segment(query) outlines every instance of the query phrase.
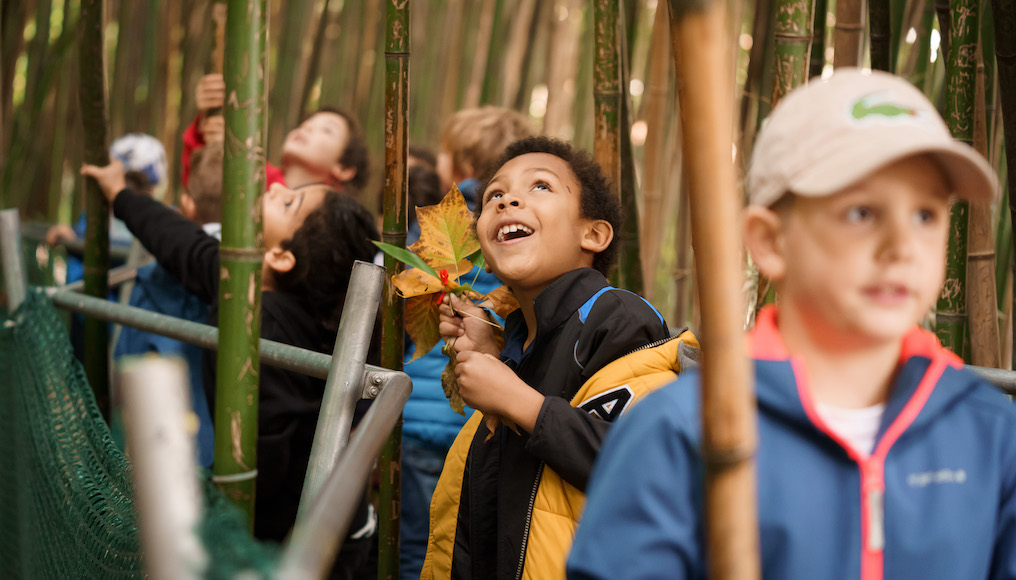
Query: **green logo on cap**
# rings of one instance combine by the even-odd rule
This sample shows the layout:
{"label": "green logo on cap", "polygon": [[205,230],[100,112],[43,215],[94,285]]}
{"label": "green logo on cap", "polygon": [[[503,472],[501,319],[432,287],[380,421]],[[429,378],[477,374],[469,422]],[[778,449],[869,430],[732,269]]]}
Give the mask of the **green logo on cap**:
{"label": "green logo on cap", "polygon": [[916,110],[912,108],[878,100],[877,97],[867,96],[855,102],[851,110],[851,116],[858,121],[875,115],[888,118],[907,117],[914,117],[918,114]]}

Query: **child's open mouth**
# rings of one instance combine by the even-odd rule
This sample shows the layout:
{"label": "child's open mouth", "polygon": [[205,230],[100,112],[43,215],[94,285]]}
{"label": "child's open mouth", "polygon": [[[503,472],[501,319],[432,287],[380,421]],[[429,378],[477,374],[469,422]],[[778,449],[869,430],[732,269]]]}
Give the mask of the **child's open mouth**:
{"label": "child's open mouth", "polygon": [[529,236],[533,233],[533,229],[521,224],[512,224],[503,226],[498,230],[497,237],[497,242],[505,242]]}

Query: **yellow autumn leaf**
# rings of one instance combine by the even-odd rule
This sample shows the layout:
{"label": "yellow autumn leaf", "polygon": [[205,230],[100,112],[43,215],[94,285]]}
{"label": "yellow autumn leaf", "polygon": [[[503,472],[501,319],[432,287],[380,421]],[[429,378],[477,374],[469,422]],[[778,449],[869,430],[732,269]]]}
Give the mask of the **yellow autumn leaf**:
{"label": "yellow autumn leaf", "polygon": [[433,295],[423,295],[407,298],[405,318],[407,333],[416,347],[411,361],[417,359],[430,351],[441,339],[439,332],[438,306]]}
{"label": "yellow autumn leaf", "polygon": [[480,306],[493,310],[496,314],[502,318],[506,318],[510,313],[519,308],[519,303],[507,286],[503,285],[483,296]]}
{"label": "yellow autumn leaf", "polygon": [[467,260],[462,260],[458,264],[442,266],[435,268],[440,274],[441,269],[448,272],[449,280],[447,287],[438,279],[418,268],[408,268],[399,274],[392,277],[392,283],[398,290],[400,295],[405,298],[437,293],[455,288],[459,286],[457,279],[470,271],[472,264]]}
{"label": "yellow autumn leaf", "polygon": [[480,247],[472,225],[473,215],[456,185],[452,189],[438,204],[417,208],[417,218],[421,232],[420,239],[408,248],[428,264],[435,267],[440,264],[455,264],[477,252]]}

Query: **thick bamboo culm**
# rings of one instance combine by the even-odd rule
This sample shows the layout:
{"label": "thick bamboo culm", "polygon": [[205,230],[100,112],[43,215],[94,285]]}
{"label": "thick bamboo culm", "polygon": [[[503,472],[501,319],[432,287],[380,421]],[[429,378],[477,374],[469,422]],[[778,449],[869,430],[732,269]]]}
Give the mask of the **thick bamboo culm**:
{"label": "thick bamboo culm", "polygon": [[[103,30],[104,13],[102,0],[81,0],[80,74],[79,98],[84,130],[84,162],[101,166],[109,164],[108,126]],[[106,297],[108,289],[106,274],[109,267],[109,205],[95,179],[85,178],[86,217],[86,236],[84,260],[85,293],[97,297]],[[105,323],[90,317],[85,319],[84,362],[87,378],[95,394],[97,405],[108,422],[110,416],[108,331]]]}
{"label": "thick bamboo culm", "polygon": [[[992,0],[992,13],[995,29],[995,46],[996,76],[1000,93],[1001,113],[1005,143],[1016,143],[1016,4],[1009,0]],[[1016,225],[1016,198],[1013,194],[1013,175],[1016,175],[1016,146],[1006,146],[1005,153],[1007,171],[1010,176],[1008,180],[1008,210],[1012,219],[1011,223]],[[1016,236],[1011,236],[1010,242],[1016,255]],[[1016,343],[1016,324],[1013,324],[1012,342]],[[1009,267],[1008,263],[1000,267]]]}
{"label": "thick bamboo culm", "polygon": [[[953,138],[968,144],[973,143],[974,95],[975,90],[978,0],[950,0],[950,11],[953,16],[951,24],[951,39],[946,65],[946,104],[944,117]],[[970,361],[970,351],[967,295],[967,255],[969,220],[969,203],[961,200],[953,204],[950,211],[949,243],[944,286],[939,298],[936,310],[936,333],[941,343],[966,361]]]}
{"label": "thick bamboo culm", "polygon": [[834,43],[834,68],[859,66],[860,61],[864,27],[863,16],[863,0],[837,0],[835,11]]}
{"label": "thick bamboo culm", "polygon": [[[1001,368],[1000,344],[1000,332],[997,312],[995,242],[993,235],[991,201],[970,202],[968,241],[968,305],[971,342],[971,361],[974,365]],[[978,43],[974,100],[973,145],[980,154],[987,156],[987,127],[985,113],[985,77],[982,50]]]}
{"label": "thick bamboo culm", "polygon": [[226,129],[222,192],[222,242],[220,246],[219,321],[220,329],[216,381],[222,388],[216,390],[215,417],[215,455],[213,479],[226,497],[246,512],[253,527],[257,457],[259,383],[259,343],[261,320],[261,286],[262,254],[257,246],[261,231],[261,213],[256,201],[265,189],[265,135],[267,53],[264,45],[268,31],[267,1],[228,0],[224,75],[227,98],[223,111]]}
{"label": "thick bamboo culm", "polygon": [[871,68],[888,72],[892,71],[890,45],[891,37],[890,14],[890,0],[868,0],[869,35]]}
{"label": "thick bamboo culm", "polygon": [[773,83],[771,107],[775,107],[781,98],[795,88],[805,84],[808,78],[813,32],[812,0],[776,0],[775,13],[773,70]]}
{"label": "thick bamboo culm", "polygon": [[593,154],[610,182],[615,195],[619,195],[621,175],[620,148],[621,114],[621,76],[618,32],[619,22],[618,0],[594,0],[594,7],[594,127]]}
{"label": "thick bamboo culm", "polygon": [[622,208],[622,224],[619,232],[614,232],[615,238],[619,237],[617,279],[621,287],[641,295],[644,291],[644,282],[640,249],[640,223],[637,196],[637,183],[631,136],[631,98],[627,88],[630,84],[629,53],[624,22],[620,22],[617,28],[619,32],[618,42],[620,56],[621,87],[619,119],[619,148],[621,176],[618,187]]}
{"label": "thick bamboo culm", "polygon": [[756,421],[751,372],[744,350],[741,289],[743,284],[737,216],[741,201],[730,157],[733,120],[731,113],[733,94],[728,68],[730,43],[724,1],[707,2],[670,0],[671,27],[681,109],[683,142],[695,144],[684,149],[690,197],[693,244],[695,250],[702,318],[700,329],[703,347],[702,385],[703,453],[706,464],[706,539],[709,575],[714,579],[757,579],[760,575],[758,527],[754,454],[757,446]]}
{"label": "thick bamboo culm", "polygon": [[[410,0],[400,2],[386,2],[385,64],[385,109],[384,113],[385,137],[384,193],[382,238],[385,243],[405,248],[407,231],[408,177],[408,107],[410,71]],[[381,453],[379,463],[381,471],[379,522],[378,578],[399,579],[399,537],[401,470],[401,444],[402,420],[400,415]],[[402,263],[385,254],[386,277],[382,300],[382,367],[400,371],[403,365],[405,326],[405,300],[399,296],[391,282],[392,277],[404,269]]]}

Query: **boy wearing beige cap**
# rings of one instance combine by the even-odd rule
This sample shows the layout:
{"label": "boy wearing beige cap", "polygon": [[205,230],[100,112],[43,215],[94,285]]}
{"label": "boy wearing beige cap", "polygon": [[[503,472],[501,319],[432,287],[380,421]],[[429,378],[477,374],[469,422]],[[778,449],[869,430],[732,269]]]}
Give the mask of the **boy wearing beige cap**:
{"label": "boy wearing beige cap", "polygon": [[[943,283],[951,197],[992,200],[998,185],[988,165],[970,148],[953,141],[933,106],[909,83],[888,74],[845,69],[786,96],[759,135],[748,179],[749,200],[743,231],[746,245],[762,273],[778,284],[778,305],[763,308],[747,343],[755,368],[760,446],[757,455],[761,565],[765,578],[1015,578],[1016,572],[1016,410],[992,386],[963,369],[961,361],[916,325],[934,304]],[[688,373],[635,408],[607,437],[591,477],[586,507],[568,562],[568,578],[704,578],[705,574],[703,497],[697,374]]]}

